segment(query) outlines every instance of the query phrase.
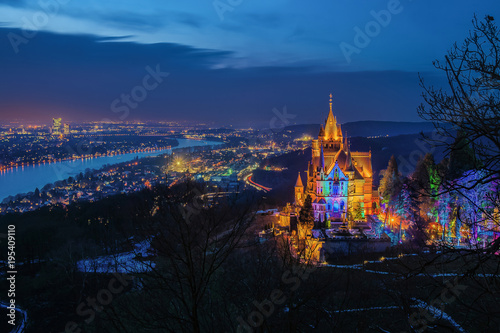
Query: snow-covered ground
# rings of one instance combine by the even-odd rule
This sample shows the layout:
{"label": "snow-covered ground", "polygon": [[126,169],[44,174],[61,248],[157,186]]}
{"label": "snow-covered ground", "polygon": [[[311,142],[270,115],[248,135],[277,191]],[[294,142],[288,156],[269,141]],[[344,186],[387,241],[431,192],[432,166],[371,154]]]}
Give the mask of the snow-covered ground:
{"label": "snow-covered ground", "polygon": [[[412,254],[404,254],[399,257],[383,257],[379,260],[365,261],[364,264],[340,265],[330,264],[324,263],[320,266],[337,268],[344,269],[352,269],[363,270],[369,273],[385,275],[394,274],[396,275],[397,273],[390,272],[377,270],[364,269],[364,265],[369,264],[381,263],[387,260],[395,260],[405,256],[413,256],[418,255],[414,253]],[[461,274],[455,273],[433,273],[435,274],[427,273],[420,273],[415,275],[411,275],[414,277],[417,276],[434,277],[432,278],[445,277],[454,277],[461,276]],[[486,278],[491,277],[500,277],[500,274],[485,274],[479,273],[474,275],[476,277]]]}
{"label": "snow-covered ground", "polygon": [[255,214],[268,214],[272,215],[270,214],[277,216],[275,215],[279,215],[279,213],[278,209],[269,209],[265,210],[260,210],[255,212]]}
{"label": "snow-covered ground", "polygon": [[141,259],[148,257],[149,253],[148,252],[151,246],[151,240],[145,240],[136,244],[133,251],[126,252],[92,258],[81,260],[77,263],[78,270],[82,272],[105,273],[135,273],[149,271],[155,266],[155,263],[149,260]]}
{"label": "snow-covered ground", "polygon": [[416,302],[416,306],[422,308],[426,309],[432,315],[436,318],[440,319],[444,319],[448,321],[456,329],[460,332],[467,332],[455,321],[454,321],[452,317],[447,314],[443,311],[433,306],[429,305],[423,301],[416,299],[411,299]]}
{"label": "snow-covered ground", "polygon": [[[423,301],[416,299],[411,299],[417,304],[409,306],[412,308],[422,308],[427,310],[434,318],[439,319],[443,319],[447,321],[456,329],[460,332],[466,332],[454,319],[443,311],[435,307],[429,305]],[[360,308],[340,310],[334,311],[336,313],[341,313],[362,312],[376,310],[393,310],[402,308],[397,306],[386,306],[384,307],[378,307]]]}

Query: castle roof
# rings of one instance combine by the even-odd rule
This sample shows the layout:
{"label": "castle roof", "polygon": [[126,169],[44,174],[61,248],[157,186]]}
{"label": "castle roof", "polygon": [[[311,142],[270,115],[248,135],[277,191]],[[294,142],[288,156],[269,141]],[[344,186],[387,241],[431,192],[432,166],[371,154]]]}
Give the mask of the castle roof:
{"label": "castle roof", "polygon": [[372,168],[371,157],[371,153],[369,152],[352,152],[351,154],[353,158],[356,163],[356,167],[364,177],[372,177],[373,172]]}
{"label": "castle roof", "polygon": [[300,173],[299,171],[297,180],[295,186],[296,187],[303,187],[303,184],[301,178]]}
{"label": "castle roof", "polygon": [[337,135],[337,128],[338,130],[336,118],[334,116],[331,107],[329,113],[329,114],[326,120],[325,125],[325,136],[327,140],[334,139],[336,139]]}
{"label": "castle roof", "polygon": [[355,167],[354,170],[354,179],[364,179],[364,178],[360,172],[359,172],[358,168]]}
{"label": "castle roof", "polygon": [[[352,162],[352,156],[349,148],[347,146],[347,159],[345,169],[347,171],[354,171],[354,168]],[[347,140],[346,141],[347,143]]]}
{"label": "castle roof", "polygon": [[336,160],[340,168],[344,170],[348,160],[347,155],[343,150],[339,150],[339,151],[336,156]]}

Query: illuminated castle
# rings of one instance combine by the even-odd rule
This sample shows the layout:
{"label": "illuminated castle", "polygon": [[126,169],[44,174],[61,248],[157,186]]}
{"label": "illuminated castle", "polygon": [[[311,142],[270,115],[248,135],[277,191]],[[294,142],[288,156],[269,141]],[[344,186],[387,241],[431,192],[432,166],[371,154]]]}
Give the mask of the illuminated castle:
{"label": "illuminated castle", "polygon": [[371,152],[359,152],[351,151],[347,139],[343,137],[341,128],[332,112],[332,95],[330,95],[330,109],[325,124],[321,126],[317,140],[312,140],[312,159],[308,164],[306,183],[304,187],[300,173],[299,173],[295,187],[295,205],[302,206],[307,195],[311,195],[316,227],[323,227],[331,222],[360,221],[365,220],[367,215],[372,214],[372,175]]}

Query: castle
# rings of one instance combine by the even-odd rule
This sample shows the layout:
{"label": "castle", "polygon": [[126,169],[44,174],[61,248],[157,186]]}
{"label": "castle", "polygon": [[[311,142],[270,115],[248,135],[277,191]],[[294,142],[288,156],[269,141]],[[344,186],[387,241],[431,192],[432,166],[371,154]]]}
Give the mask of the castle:
{"label": "castle", "polygon": [[312,140],[312,158],[308,165],[305,186],[303,183],[300,171],[295,186],[295,205],[298,209],[303,205],[306,197],[311,196],[316,228],[323,228],[351,221],[366,221],[366,217],[371,214],[378,196],[373,194],[372,185],[373,174],[371,160],[371,151],[367,152],[351,151],[347,138],[343,136],[341,126],[333,114],[332,107],[332,96],[331,94],[329,103],[330,109],[325,124],[321,126],[317,140]]}

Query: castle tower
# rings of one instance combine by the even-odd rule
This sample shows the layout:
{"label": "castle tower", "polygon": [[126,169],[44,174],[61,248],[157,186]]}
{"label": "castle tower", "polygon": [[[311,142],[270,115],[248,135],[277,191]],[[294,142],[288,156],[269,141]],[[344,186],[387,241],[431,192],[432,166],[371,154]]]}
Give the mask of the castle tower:
{"label": "castle tower", "polygon": [[373,174],[371,159],[371,151],[365,152],[351,150],[350,143],[346,134],[342,132],[341,126],[333,114],[332,105],[332,95],[330,95],[329,106],[329,112],[325,122],[320,127],[317,139],[312,139],[312,155],[307,167],[305,183],[303,183],[299,172],[295,186],[295,208],[298,212],[303,203],[306,196],[311,196],[313,211],[316,227],[337,229],[346,221],[356,224],[360,221],[366,221],[367,215],[372,214]]}
{"label": "castle tower", "polygon": [[[325,140],[337,140],[337,123],[336,119],[333,114],[331,107],[326,122],[325,127],[324,133],[325,131]],[[331,106],[331,102],[330,105]]]}
{"label": "castle tower", "polygon": [[300,173],[299,171],[298,176],[295,186],[295,203],[299,205],[301,205],[303,204],[304,194],[304,186],[301,179]]}

